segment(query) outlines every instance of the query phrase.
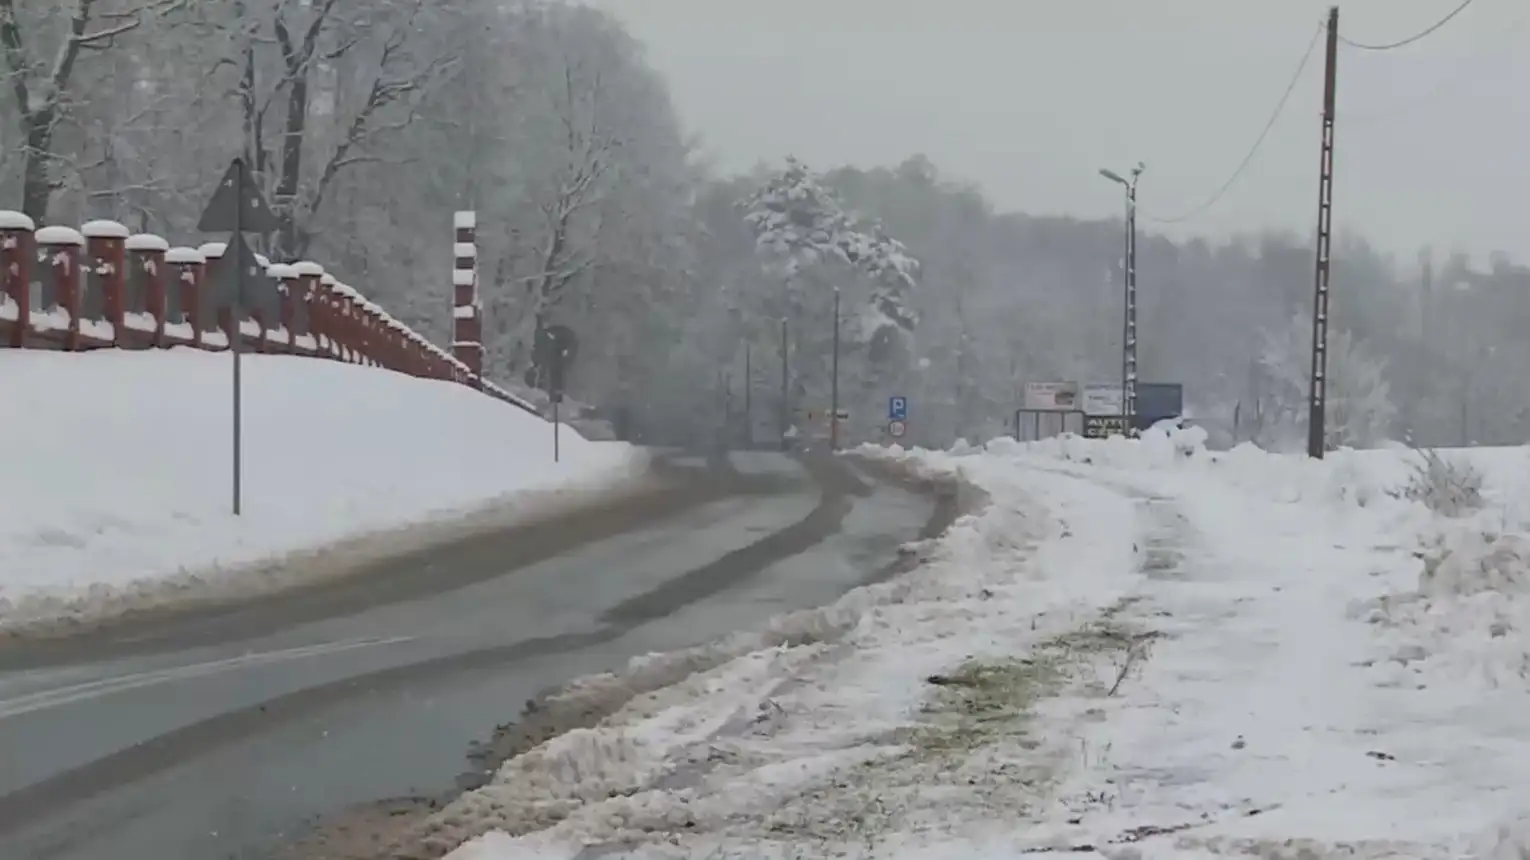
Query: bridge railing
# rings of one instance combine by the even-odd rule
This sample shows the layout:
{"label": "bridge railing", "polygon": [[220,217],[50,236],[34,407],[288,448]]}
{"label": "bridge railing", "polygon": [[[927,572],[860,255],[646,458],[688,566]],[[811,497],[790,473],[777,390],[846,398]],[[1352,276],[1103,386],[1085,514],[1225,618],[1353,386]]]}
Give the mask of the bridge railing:
{"label": "bridge railing", "polygon": [[[305,356],[376,366],[419,377],[455,381],[534,413],[534,405],[483,378],[478,368],[431,342],[313,262],[273,263],[258,257],[266,277],[253,279],[239,303],[218,272],[226,250],[223,242],[176,248],[157,235],[135,234],[114,221],[90,221],[77,229],[60,226],[37,227],[22,213],[0,210],[0,347],[69,351],[187,347],[212,351],[227,350],[236,336],[248,352]],[[232,319],[235,306],[240,308],[240,319]]]}

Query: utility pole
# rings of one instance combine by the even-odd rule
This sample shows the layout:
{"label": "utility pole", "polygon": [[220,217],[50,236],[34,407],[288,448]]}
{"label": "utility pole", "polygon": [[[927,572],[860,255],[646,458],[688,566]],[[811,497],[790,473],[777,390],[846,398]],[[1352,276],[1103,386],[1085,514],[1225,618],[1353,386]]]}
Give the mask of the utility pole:
{"label": "utility pole", "polygon": [[834,324],[832,342],[830,430],[830,451],[837,451],[839,446],[839,384],[841,295],[839,288],[835,286],[833,297],[833,320]]}
{"label": "utility pole", "polygon": [[1108,169],[1099,170],[1102,176],[1121,185],[1125,190],[1125,243],[1123,261],[1124,314],[1122,352],[1122,412],[1129,433],[1136,412],[1138,371],[1137,295],[1136,268],[1136,237],[1137,183],[1146,166],[1140,162],[1130,172],[1130,179]]}
{"label": "utility pole", "polygon": [[752,392],[752,345],[746,341],[745,345],[744,392],[744,401],[743,405],[744,417],[744,436],[746,449],[751,449],[753,445]]}
{"label": "utility pole", "polygon": [[1330,297],[1330,276],[1336,85],[1339,8],[1333,5],[1329,11],[1326,39],[1318,216],[1315,261],[1312,356],[1309,395],[1309,421],[1308,456],[1322,460],[1325,452],[1325,421],[1328,386],[1327,370]]}

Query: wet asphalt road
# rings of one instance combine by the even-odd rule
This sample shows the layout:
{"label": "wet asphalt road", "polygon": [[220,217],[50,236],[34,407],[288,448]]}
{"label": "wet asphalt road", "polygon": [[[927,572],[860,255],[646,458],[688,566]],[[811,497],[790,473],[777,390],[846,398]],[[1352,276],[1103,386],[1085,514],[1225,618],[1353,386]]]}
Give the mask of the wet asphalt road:
{"label": "wet asphalt road", "polygon": [[[382,798],[444,792],[465,768],[464,753],[539,691],[583,674],[618,667],[637,654],[683,647],[756,625],[775,613],[829,602],[893,558],[897,545],[913,537],[931,516],[930,500],[883,484],[869,494],[828,499],[796,464],[782,456],[744,455],[734,460],[741,471],[796,476],[773,493],[724,498],[464,587],[296,625],[239,641],[186,648],[0,672],[0,857],[17,860],[264,858],[316,816]],[[806,534],[804,522],[827,534]]]}

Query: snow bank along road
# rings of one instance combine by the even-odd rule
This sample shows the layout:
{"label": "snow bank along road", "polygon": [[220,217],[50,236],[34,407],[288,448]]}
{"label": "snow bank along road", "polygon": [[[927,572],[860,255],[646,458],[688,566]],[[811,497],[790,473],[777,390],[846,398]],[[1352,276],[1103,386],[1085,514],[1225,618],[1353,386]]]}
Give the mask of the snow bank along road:
{"label": "snow bank along road", "polygon": [[[517,743],[496,727],[536,693],[578,675],[620,666],[636,654],[685,647],[759,624],[780,611],[818,605],[886,570],[902,544],[932,520],[931,499],[888,482],[869,481],[835,461],[815,461],[809,473],[781,455],[737,455],[731,474],[671,472],[676,494],[665,510],[644,495],[527,529],[482,535],[398,562],[382,562],[364,590],[338,583],[277,595],[212,615],[147,618],[85,637],[0,650],[0,855],[7,858],[264,857],[284,845],[288,856],[363,857],[353,830],[385,807],[370,806],[316,823],[313,818],[391,797],[414,812],[486,779],[481,768],[497,759],[492,746]],[[474,767],[464,760],[470,741],[492,739]]]}
{"label": "snow bank along road", "polygon": [[[963,475],[985,488],[991,503],[918,552],[923,562],[899,577],[850,592],[831,606],[774,618],[761,635],[739,635],[683,653],[647,656],[614,675],[583,679],[540,708],[569,708],[626,684],[640,693],[582,729],[551,737],[509,738],[492,779],[409,828],[409,838],[371,856],[463,860],[786,860],[821,857],[926,860],[1059,856],[1138,860],[1265,858],[1276,860],[1514,860],[1530,856],[1530,723],[1530,449],[1454,451],[1415,479],[1418,454],[1401,450],[1339,451],[1321,463],[1249,449],[1209,453],[1194,430],[1132,442],[1069,439],[950,452],[881,454],[914,467]],[[1479,494],[1465,467],[1486,475]]]}
{"label": "snow bank along road", "polygon": [[550,426],[539,417],[460,385],[355,365],[278,355],[249,355],[244,364],[243,517],[231,515],[229,357],[185,348],[143,351],[101,350],[84,354],[0,349],[0,595],[0,635],[67,633],[127,614],[244,598],[340,575],[359,561],[586,501],[643,476],[646,456],[623,443],[592,443],[565,431],[562,462],[552,462]]}

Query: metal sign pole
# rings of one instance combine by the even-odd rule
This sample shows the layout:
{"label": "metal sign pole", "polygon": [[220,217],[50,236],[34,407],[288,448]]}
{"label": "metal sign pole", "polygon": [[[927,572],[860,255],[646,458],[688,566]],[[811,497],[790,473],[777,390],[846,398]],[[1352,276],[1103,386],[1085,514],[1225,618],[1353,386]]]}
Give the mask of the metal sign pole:
{"label": "metal sign pole", "polygon": [[[242,317],[248,301],[248,274],[245,269],[256,262],[243,237],[243,232],[268,233],[280,229],[281,221],[271,210],[257,188],[252,184],[243,159],[235,158],[216,188],[198,222],[197,230],[208,233],[231,232],[223,254],[212,269],[214,286],[228,293],[230,351],[232,356],[232,509],[235,516],[242,514]],[[234,270],[229,278],[229,266]]]}
{"label": "metal sign pole", "polygon": [[[233,209],[233,232],[230,243],[225,247],[225,257],[232,252],[235,271],[233,295],[230,304],[231,325],[229,335],[232,355],[232,509],[235,516],[242,515],[242,329],[241,324],[245,274],[241,253],[243,246],[241,222],[243,199]],[[245,178],[243,160],[236,160],[234,164],[234,186],[236,194],[242,198]]]}

